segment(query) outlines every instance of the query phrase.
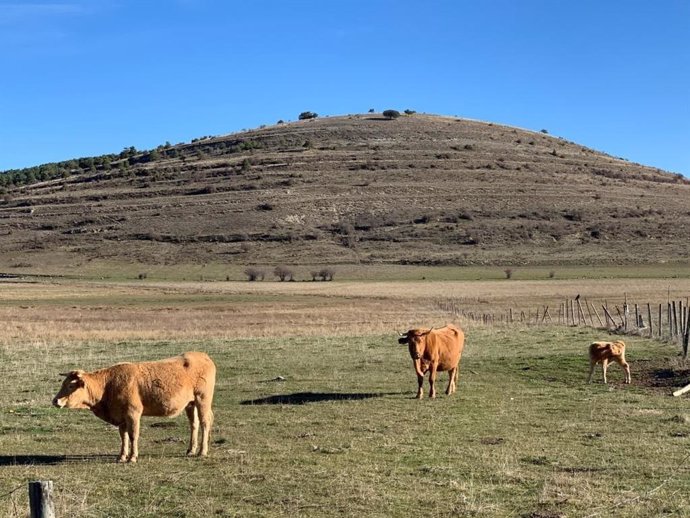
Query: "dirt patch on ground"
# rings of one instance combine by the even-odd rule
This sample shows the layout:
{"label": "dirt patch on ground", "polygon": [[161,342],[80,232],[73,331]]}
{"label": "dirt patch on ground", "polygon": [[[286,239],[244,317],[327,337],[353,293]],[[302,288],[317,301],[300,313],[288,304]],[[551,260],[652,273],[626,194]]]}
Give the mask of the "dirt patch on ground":
{"label": "dirt patch on ground", "polygon": [[690,383],[690,361],[679,358],[661,358],[663,359],[638,360],[630,367],[633,369],[632,373],[633,383],[637,385],[641,385],[655,391],[667,393],[682,387]]}

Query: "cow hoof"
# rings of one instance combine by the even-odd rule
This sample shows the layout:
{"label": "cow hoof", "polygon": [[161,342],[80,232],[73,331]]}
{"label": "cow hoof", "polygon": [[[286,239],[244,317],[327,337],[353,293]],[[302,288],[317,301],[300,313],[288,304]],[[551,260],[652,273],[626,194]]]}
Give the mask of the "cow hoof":
{"label": "cow hoof", "polygon": [[137,458],[135,457],[131,457],[133,458],[130,458],[128,462],[131,463],[137,463]]}
{"label": "cow hoof", "polygon": [[127,462],[127,461],[126,457],[119,457],[117,462],[119,463],[123,463]]}
{"label": "cow hoof", "polygon": [[192,450],[188,450],[186,454],[186,456],[190,457],[198,455],[197,454],[197,452]]}

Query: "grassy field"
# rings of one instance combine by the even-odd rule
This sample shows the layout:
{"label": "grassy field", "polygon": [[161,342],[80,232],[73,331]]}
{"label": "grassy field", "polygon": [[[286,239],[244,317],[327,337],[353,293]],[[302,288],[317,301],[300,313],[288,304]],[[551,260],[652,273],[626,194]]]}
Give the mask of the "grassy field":
{"label": "grassy field", "polygon": [[[320,293],[303,292],[311,285],[270,283],[280,288],[268,291],[268,282],[255,292],[199,285],[21,285],[3,286],[0,309],[8,326],[0,345],[0,377],[3,391],[0,424],[0,516],[26,516],[26,481],[34,479],[53,479],[58,517],[146,516],[504,516],[552,518],[562,516],[686,516],[690,514],[690,411],[686,399],[669,397],[674,387],[688,383],[688,368],[678,357],[678,347],[634,337],[626,338],[634,383],[625,387],[619,367],[609,368],[609,386],[584,383],[587,374],[586,345],[607,333],[583,328],[466,326],[468,338],[456,396],[414,400],[416,382],[407,351],[395,341],[394,327],[418,321],[442,321],[446,316],[422,297],[392,283],[386,299],[384,286],[317,282]],[[219,368],[211,451],[207,459],[185,459],[187,428],[185,417],[169,420],[144,417],[138,465],[115,465],[119,442],[117,431],[86,411],[56,410],[49,405],[61,382],[57,373],[75,367],[94,369],[117,362],[163,358],[187,350],[207,350]],[[475,284],[476,297],[502,301],[502,296]],[[250,317],[269,324],[242,333]],[[517,297],[535,288],[516,281]],[[329,319],[339,323],[328,332]]]}

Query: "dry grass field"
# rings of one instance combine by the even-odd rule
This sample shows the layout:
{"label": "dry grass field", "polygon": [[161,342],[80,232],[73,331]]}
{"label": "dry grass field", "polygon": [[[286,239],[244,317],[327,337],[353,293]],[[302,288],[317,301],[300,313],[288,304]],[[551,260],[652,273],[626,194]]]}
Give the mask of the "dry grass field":
{"label": "dry grass field", "polygon": [[[456,300],[465,307],[499,311],[511,307],[545,304],[579,293],[589,298],[621,304],[623,295],[646,302],[685,298],[690,291],[690,278],[640,279],[443,281],[227,282],[110,282],[60,281],[0,284],[0,377],[3,394],[0,419],[0,516],[26,516],[26,481],[34,479],[53,479],[58,515],[75,517],[340,516],[396,516],[607,517],[687,516],[690,512],[690,460],[687,455],[690,421],[687,399],[669,397],[675,387],[690,382],[688,365],[678,358],[678,346],[627,336],[633,384],[625,387],[617,365],[609,368],[609,386],[587,383],[586,344],[608,334],[588,328],[537,326],[489,327],[459,320],[469,335],[456,396],[414,401],[416,381],[406,349],[397,344],[395,332],[414,325],[440,325],[452,318],[434,303],[439,297]],[[49,405],[61,382],[57,373],[75,367],[94,369],[117,362],[162,358],[192,349],[208,351],[219,367],[211,454],[207,459],[185,459],[186,419],[144,418],[138,465],[115,465],[119,441],[117,431],[85,411],[59,411]]]}

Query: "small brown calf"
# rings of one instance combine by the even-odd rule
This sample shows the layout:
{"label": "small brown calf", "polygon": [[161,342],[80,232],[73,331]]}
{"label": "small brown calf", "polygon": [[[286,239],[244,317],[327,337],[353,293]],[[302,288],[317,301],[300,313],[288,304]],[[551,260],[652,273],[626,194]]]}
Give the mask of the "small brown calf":
{"label": "small brown calf", "polygon": [[589,348],[590,368],[588,380],[591,383],[592,376],[597,363],[601,363],[603,371],[603,383],[607,384],[607,379],[606,374],[609,361],[614,361],[622,366],[625,372],[625,383],[631,383],[631,379],[630,368],[625,359],[625,343],[622,341],[615,341],[613,342],[595,342],[591,344]]}

